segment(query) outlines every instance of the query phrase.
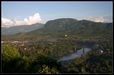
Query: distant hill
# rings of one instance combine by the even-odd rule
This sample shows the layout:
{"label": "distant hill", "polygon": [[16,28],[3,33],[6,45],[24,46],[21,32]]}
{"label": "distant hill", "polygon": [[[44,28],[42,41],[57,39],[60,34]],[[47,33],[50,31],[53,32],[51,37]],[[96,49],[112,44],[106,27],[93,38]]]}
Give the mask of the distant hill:
{"label": "distant hill", "polygon": [[[85,20],[78,20],[71,18],[62,18],[58,19],[48,21],[46,24],[45,23],[43,27],[40,27],[40,30],[38,26],[37,28],[37,25],[30,25],[34,27],[33,28],[31,27],[27,27],[27,29],[25,25],[25,28],[24,32],[25,31],[27,33],[19,33],[12,36],[18,37],[16,36],[20,37],[18,38],[24,37],[36,39],[37,37],[39,38],[40,36],[44,36],[40,38],[42,38],[51,36],[51,37],[55,36],[53,37],[61,37],[65,35],[65,34],[70,35],[78,36],[79,35],[95,36],[110,37],[112,38],[113,33],[112,29],[113,30],[112,28],[113,24],[111,23],[106,23],[96,22]],[[21,29],[21,26],[20,28],[18,26],[17,31],[18,29],[18,28],[20,29]],[[22,29],[24,29],[24,28],[23,26]],[[41,24],[40,26],[42,26]],[[13,29],[12,31],[14,31]],[[21,31],[22,31],[22,30],[19,30]],[[35,30],[32,30],[33,29]]]}
{"label": "distant hill", "polygon": [[44,27],[39,30],[40,29],[32,31],[26,34],[32,34],[32,33],[36,34],[34,33],[38,34],[41,33],[39,34],[43,33],[41,34],[47,34],[47,33],[51,34],[55,35],[54,34],[56,35],[57,32],[58,35],[63,34],[67,34],[74,35],[78,34],[93,35],[99,35],[108,34],[112,33],[112,23],[108,23],[94,22],[86,20],[81,20],[79,21],[75,19],[69,18],[60,18],[62,19],[57,19],[48,21],[45,25]]}
{"label": "distant hill", "polygon": [[36,24],[30,25],[26,25],[14,26],[7,28],[8,27],[3,27],[1,28],[2,32],[2,35],[11,35],[19,33],[23,33],[32,31],[38,29],[42,28],[44,25],[45,24],[37,23]]}

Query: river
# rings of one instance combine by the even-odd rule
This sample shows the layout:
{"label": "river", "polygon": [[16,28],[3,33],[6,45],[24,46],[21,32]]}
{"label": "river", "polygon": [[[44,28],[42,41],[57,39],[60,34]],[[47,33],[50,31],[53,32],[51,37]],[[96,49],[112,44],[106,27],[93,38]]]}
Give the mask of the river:
{"label": "river", "polygon": [[85,54],[91,50],[91,48],[81,48],[80,50],[76,50],[78,51],[67,56],[64,56],[57,61],[68,61],[74,59],[78,57],[80,57]]}

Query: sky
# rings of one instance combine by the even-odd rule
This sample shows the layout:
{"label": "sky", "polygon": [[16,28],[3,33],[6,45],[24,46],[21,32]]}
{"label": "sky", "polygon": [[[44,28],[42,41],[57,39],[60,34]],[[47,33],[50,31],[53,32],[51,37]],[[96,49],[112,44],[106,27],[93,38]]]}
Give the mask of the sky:
{"label": "sky", "polygon": [[43,2],[41,1],[32,1],[34,2],[30,1],[31,2],[27,1],[2,1],[2,25],[5,26],[20,25],[25,24],[30,25],[36,23],[45,23],[50,20],[61,18],[74,18],[78,20],[87,19],[87,20],[91,20],[97,22],[112,22],[113,10],[113,2],[109,1],[46,1],[48,2],[44,1]]}

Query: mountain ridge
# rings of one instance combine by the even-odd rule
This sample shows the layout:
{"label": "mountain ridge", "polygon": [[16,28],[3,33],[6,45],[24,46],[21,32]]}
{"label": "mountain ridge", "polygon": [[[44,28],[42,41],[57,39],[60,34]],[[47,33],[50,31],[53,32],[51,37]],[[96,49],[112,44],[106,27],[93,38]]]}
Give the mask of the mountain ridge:
{"label": "mountain ridge", "polygon": [[113,31],[112,26],[113,26],[112,23],[108,23],[96,22],[85,20],[78,20],[70,18],[61,18],[59,19],[51,20],[47,22],[43,25],[44,26],[38,29],[36,27],[36,29],[29,32],[24,32],[24,33],[22,32],[15,34],[9,37],[12,37],[13,39],[14,35],[16,39],[17,37],[21,38],[28,39],[28,38],[31,39],[38,39],[40,37],[42,38],[49,37],[47,38],[52,37],[56,37],[54,38],[60,37],[64,37],[64,35],[66,35],[77,36],[81,35],[82,37],[86,35],[87,36],[93,36],[108,37],[112,37],[112,29]]}
{"label": "mountain ridge", "polygon": [[8,28],[6,27],[2,27],[1,31],[2,29],[2,35],[12,35],[18,33],[23,32],[23,33],[32,31],[33,30],[42,28],[44,25],[45,24],[37,23],[36,24],[30,25],[22,25],[9,27]]}

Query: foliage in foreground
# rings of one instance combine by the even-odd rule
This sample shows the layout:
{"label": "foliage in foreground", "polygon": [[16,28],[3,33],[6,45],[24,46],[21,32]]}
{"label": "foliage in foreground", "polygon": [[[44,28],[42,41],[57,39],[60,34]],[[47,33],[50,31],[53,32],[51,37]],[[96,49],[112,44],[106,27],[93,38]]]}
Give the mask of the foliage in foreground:
{"label": "foliage in foreground", "polygon": [[[104,43],[100,43],[98,48],[95,49],[91,51],[85,55],[79,58],[73,59],[75,60],[68,61],[68,64],[67,62],[57,62],[57,60],[56,60],[51,57],[49,57],[48,53],[46,56],[46,53],[40,52],[36,54],[33,54],[35,53],[34,51],[36,50],[33,50],[33,53],[32,55],[35,55],[35,59],[33,56],[29,55],[26,56],[26,52],[22,54],[20,53],[22,52],[18,52],[18,50],[10,45],[2,45],[2,72],[5,73],[35,73],[50,74],[67,73],[79,73],[83,74],[82,73],[86,74],[91,73],[112,73],[112,47],[111,43],[110,43],[102,42]],[[103,50],[103,53],[101,53],[101,50]],[[60,64],[62,63],[62,65]]]}
{"label": "foliage in foreground", "polygon": [[59,73],[60,71],[60,67],[61,67],[60,63],[59,63],[55,60],[50,57],[47,56],[42,54],[39,54],[35,60],[31,59],[33,58],[29,56],[21,56],[21,54],[19,54],[18,50],[17,50],[11,46],[9,45],[3,45],[2,48],[2,57],[3,55],[2,60],[2,72],[5,73]]}

